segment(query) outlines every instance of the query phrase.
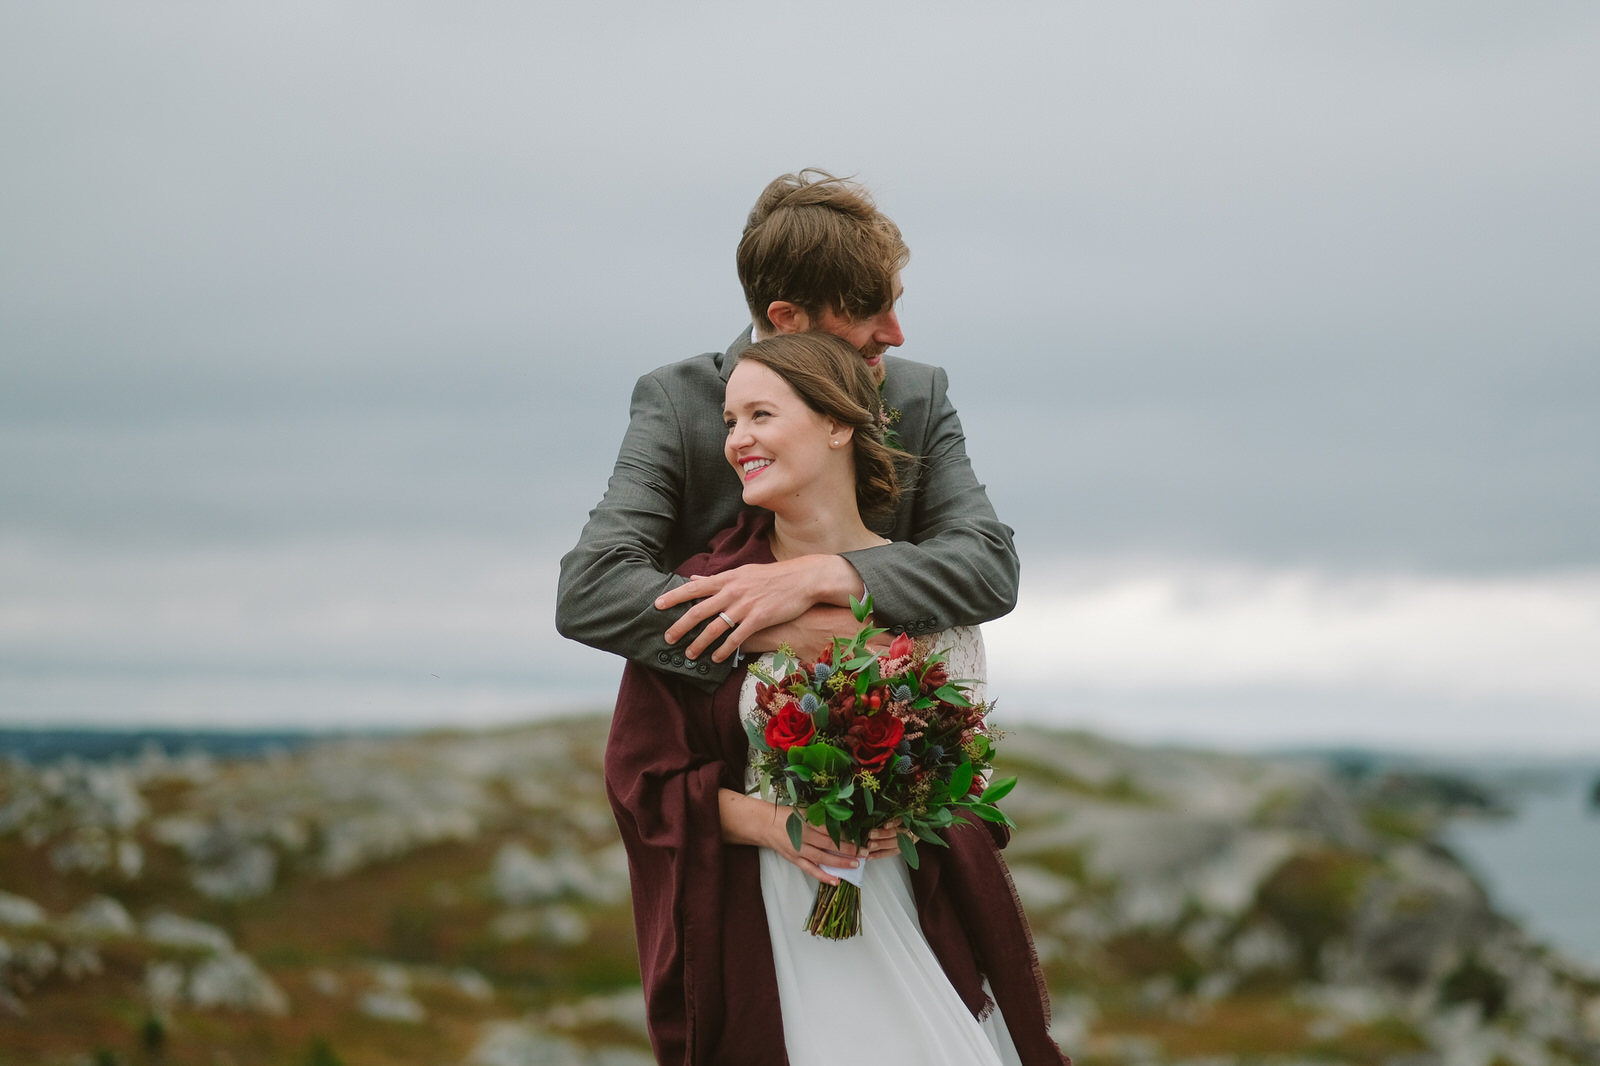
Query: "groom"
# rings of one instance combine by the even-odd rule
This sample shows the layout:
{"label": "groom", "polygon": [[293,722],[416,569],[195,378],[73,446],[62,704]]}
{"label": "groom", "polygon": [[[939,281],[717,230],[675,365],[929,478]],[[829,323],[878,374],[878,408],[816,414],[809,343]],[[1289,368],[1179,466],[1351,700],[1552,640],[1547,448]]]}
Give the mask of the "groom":
{"label": "groom", "polygon": [[[894,308],[901,294],[899,272],[910,256],[897,227],[877,209],[865,188],[815,169],[769,183],[752,210],[737,251],[738,271],[754,323],[723,353],[709,353],[661,368],[639,379],[632,396],[629,422],[606,493],[589,518],[577,546],[562,559],[555,624],[563,635],[713,689],[730,673],[733,650],[761,653],[787,643],[804,657],[814,657],[833,634],[855,632],[848,599],[871,592],[875,625],[913,634],[988,621],[1014,607],[1019,569],[1010,529],[998,520],[965,455],[963,434],[941,369],[885,354],[904,340]],[[895,543],[839,555],[816,555],[735,570],[687,582],[671,571],[735,521],[742,505],[739,480],[724,458],[723,393],[738,355],[754,338],[819,329],[850,341],[882,383],[884,401],[903,448],[921,460],[906,476],[906,492],[885,534]]]}

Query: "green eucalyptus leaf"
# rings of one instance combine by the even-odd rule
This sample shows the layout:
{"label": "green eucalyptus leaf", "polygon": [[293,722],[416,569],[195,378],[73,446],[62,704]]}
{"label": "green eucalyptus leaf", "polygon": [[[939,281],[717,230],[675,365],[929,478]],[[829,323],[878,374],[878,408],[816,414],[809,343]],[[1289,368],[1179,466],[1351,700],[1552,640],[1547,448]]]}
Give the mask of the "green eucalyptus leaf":
{"label": "green eucalyptus leaf", "polygon": [[1011,776],[991,783],[983,792],[980,798],[981,803],[994,804],[1010,793],[1017,783],[1017,777]]}
{"label": "green eucalyptus leaf", "polygon": [[908,866],[913,869],[919,869],[919,859],[915,844],[908,833],[901,832],[897,837],[900,854]]}
{"label": "green eucalyptus leaf", "polygon": [[859,601],[853,596],[850,597],[850,608],[856,621],[864,623],[873,611],[872,598],[869,593],[863,600]]}
{"label": "green eucalyptus leaf", "polygon": [[953,797],[959,799],[964,798],[969,792],[974,776],[974,769],[971,761],[967,759],[952,774],[948,787],[949,794]]}
{"label": "green eucalyptus leaf", "polygon": [[796,852],[800,851],[802,846],[803,822],[798,812],[792,811],[789,816],[786,824],[789,838]]}

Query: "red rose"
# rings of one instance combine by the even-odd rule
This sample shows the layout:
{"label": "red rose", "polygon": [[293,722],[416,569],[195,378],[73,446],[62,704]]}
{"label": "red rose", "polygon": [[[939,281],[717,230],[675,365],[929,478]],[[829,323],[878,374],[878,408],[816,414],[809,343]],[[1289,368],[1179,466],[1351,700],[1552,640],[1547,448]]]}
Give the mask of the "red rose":
{"label": "red rose", "polygon": [[870,717],[858,718],[850,728],[849,735],[856,760],[865,770],[877,770],[882,768],[894,753],[895,748],[903,738],[904,726],[900,719],[889,713],[878,713]]}
{"label": "red rose", "polygon": [[765,741],[774,749],[786,752],[790,747],[807,745],[814,736],[815,730],[813,719],[796,704],[791,702],[769,720],[765,729]]}
{"label": "red rose", "polygon": [[913,652],[914,640],[907,633],[901,633],[893,640],[886,657],[891,660],[904,656],[908,656]]}

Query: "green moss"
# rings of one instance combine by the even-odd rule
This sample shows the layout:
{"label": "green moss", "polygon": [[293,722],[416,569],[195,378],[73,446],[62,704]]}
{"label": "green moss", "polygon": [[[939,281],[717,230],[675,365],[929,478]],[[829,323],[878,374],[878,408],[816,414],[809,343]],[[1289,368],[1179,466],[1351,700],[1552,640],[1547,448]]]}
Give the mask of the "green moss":
{"label": "green moss", "polygon": [[1377,865],[1370,857],[1342,849],[1323,849],[1293,855],[1265,880],[1257,892],[1256,909],[1279,924],[1286,931],[1298,950],[1302,972],[1314,976],[1321,950],[1329,941],[1346,932],[1362,891]]}
{"label": "green moss", "polygon": [[1440,986],[1440,995],[1443,1001],[1450,1003],[1478,1003],[1484,1019],[1493,1019],[1504,1011],[1509,991],[1505,977],[1483,965],[1475,955],[1469,955],[1458,967],[1447,976]]}
{"label": "green moss", "polygon": [[305,1066],[344,1066],[343,1060],[336,1053],[329,1042],[324,1038],[319,1037],[313,1040],[305,1060]]}
{"label": "green moss", "polygon": [[1163,976],[1172,978],[1180,991],[1191,993],[1205,974],[1204,969],[1173,934],[1148,930],[1136,930],[1121,934],[1106,943],[1104,949],[1108,958],[1116,969],[1128,978],[1142,980]]}
{"label": "green moss", "polygon": [[1426,838],[1435,824],[1435,820],[1421,815],[1416,811],[1385,804],[1366,807],[1361,813],[1362,821],[1366,828],[1380,838],[1391,841],[1418,841]]}

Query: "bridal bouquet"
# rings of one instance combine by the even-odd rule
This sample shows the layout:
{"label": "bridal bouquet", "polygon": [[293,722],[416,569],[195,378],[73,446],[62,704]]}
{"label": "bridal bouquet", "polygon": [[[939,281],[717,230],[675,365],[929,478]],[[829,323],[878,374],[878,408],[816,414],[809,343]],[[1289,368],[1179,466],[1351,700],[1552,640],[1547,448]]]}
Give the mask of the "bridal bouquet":
{"label": "bridal bouquet", "polygon": [[[908,865],[917,868],[916,840],[947,847],[938,832],[955,824],[958,810],[1011,827],[1011,820],[994,805],[1014,788],[1015,777],[984,784],[992,763],[995,735],[985,724],[989,704],[968,699],[973,680],[949,678],[945,655],[920,648],[907,634],[896,637],[886,654],[873,652],[866,643],[887,630],[867,626],[850,639],[838,638],[812,663],[780,651],[770,672],[751,666],[758,681],[755,716],[745,720],[762,795],[797,809],[786,825],[794,848],[801,849],[803,819],[825,829],[836,844],[846,840],[864,847],[870,830],[900,819],[899,848]],[[842,877],[838,885],[820,885],[807,927],[813,935],[842,940],[860,932],[860,887]],[[864,603],[851,601],[856,620],[864,623],[871,611],[870,595]]]}

